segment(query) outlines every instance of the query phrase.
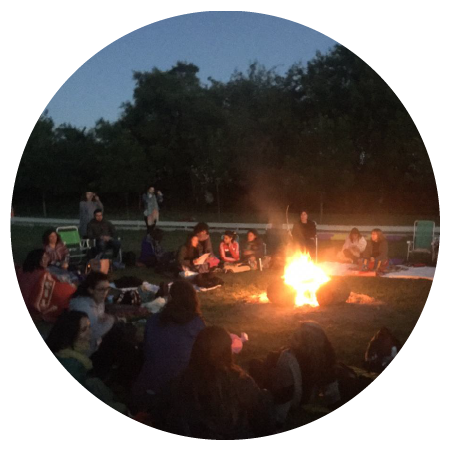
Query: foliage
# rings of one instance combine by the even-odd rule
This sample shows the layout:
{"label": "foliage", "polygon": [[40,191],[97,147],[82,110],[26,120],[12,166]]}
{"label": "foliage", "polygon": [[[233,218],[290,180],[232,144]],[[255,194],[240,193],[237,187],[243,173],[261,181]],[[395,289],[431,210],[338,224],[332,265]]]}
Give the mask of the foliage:
{"label": "foliage", "polygon": [[65,125],[55,128],[52,120],[45,113],[38,121],[27,144],[17,177],[16,195],[35,187],[43,193],[53,189],[62,192],[81,192],[89,188],[107,193],[123,193],[127,203],[127,193],[141,193],[149,183],[157,183],[174,205],[203,204],[208,197],[236,208],[261,210],[300,201],[307,208],[317,210],[320,202],[330,211],[341,212],[412,211],[438,213],[438,199],[433,172],[426,150],[415,125],[399,99],[380,77],[363,61],[344,47],[338,45],[326,54],[318,53],[306,66],[299,62],[290,67],[284,76],[274,68],[268,69],[256,62],[251,63],[246,73],[234,72],[227,83],[210,79],[208,85],[202,85],[197,75],[200,69],[192,63],[179,62],[167,72],[154,67],[150,72],[134,72],[135,86],[133,100],[122,105],[122,116],[114,124],[101,119],[91,131]]}

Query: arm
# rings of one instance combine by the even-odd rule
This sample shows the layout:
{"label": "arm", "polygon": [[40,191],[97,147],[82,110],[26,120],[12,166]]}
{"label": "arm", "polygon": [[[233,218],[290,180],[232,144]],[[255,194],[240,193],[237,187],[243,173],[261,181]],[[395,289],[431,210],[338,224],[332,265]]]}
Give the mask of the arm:
{"label": "arm", "polygon": [[97,238],[95,236],[94,230],[91,223],[89,222],[87,226],[87,235],[89,239],[93,239]]}
{"label": "arm", "polygon": [[365,250],[367,246],[367,242],[363,236],[362,236],[359,241],[358,244],[358,248],[361,255]]}
{"label": "arm", "polygon": [[109,228],[109,230],[110,236],[115,238],[116,236],[117,235],[115,226],[110,222],[108,222]]}
{"label": "arm", "polygon": [[383,240],[381,243],[380,248],[380,254],[379,258],[380,260],[384,260],[388,259],[388,244],[387,240]]}
{"label": "arm", "polygon": [[238,261],[240,258],[239,243],[235,242],[234,242],[230,250],[231,250],[232,257],[233,257],[235,261]]}

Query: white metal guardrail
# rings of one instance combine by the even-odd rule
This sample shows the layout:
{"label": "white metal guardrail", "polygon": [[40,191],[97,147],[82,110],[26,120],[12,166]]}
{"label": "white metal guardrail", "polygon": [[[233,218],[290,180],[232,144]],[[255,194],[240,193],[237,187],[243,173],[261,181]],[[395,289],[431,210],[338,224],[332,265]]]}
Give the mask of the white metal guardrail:
{"label": "white metal guardrail", "polygon": [[[215,232],[223,232],[226,230],[231,230],[242,233],[250,229],[255,229],[260,232],[264,232],[274,227],[269,223],[224,223],[208,222],[210,231]],[[78,219],[37,218],[29,217],[16,217],[11,218],[12,225],[35,226],[40,226],[45,225],[50,226],[78,225]],[[405,236],[413,235],[414,228],[412,223],[412,226],[385,226],[371,225],[357,226],[360,232],[369,234],[373,228],[380,228],[385,234]],[[197,223],[193,222],[165,221],[158,221],[158,227],[167,231],[191,231]],[[322,235],[326,238],[328,234],[348,234],[352,226],[348,225],[326,225],[320,224],[316,226],[320,240]],[[113,220],[110,221],[117,228],[123,230],[145,230],[144,221],[138,220]],[[436,227],[435,232],[438,237],[440,233],[440,228]],[[287,225],[283,224],[282,229],[286,230]],[[293,224],[289,224],[290,229]]]}

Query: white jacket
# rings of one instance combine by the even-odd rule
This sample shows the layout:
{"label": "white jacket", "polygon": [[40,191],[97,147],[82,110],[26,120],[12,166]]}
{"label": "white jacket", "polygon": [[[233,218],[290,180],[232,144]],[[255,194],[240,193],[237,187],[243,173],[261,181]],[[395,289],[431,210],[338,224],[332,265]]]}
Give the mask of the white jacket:
{"label": "white jacket", "polygon": [[351,240],[349,236],[348,236],[345,241],[344,246],[343,244],[342,251],[343,251],[347,249],[348,250],[356,257],[360,257],[366,248],[367,244],[367,243],[366,239],[362,236],[361,237],[358,241],[359,242],[351,242]]}

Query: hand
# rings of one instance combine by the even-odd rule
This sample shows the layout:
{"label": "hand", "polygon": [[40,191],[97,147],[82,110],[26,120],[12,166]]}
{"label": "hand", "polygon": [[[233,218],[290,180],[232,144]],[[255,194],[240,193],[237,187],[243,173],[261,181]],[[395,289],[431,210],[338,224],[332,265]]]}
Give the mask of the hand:
{"label": "hand", "polygon": [[61,268],[66,270],[68,267],[69,266],[67,262],[63,262],[61,266]]}
{"label": "hand", "polygon": [[109,236],[101,236],[101,239],[104,241],[110,241],[111,239],[111,237]]}
{"label": "hand", "polygon": [[200,263],[199,260],[200,259],[195,259],[194,261],[193,259],[193,264],[196,265],[198,265]]}
{"label": "hand", "polygon": [[161,196],[163,195],[161,191],[157,191],[157,194]]}

